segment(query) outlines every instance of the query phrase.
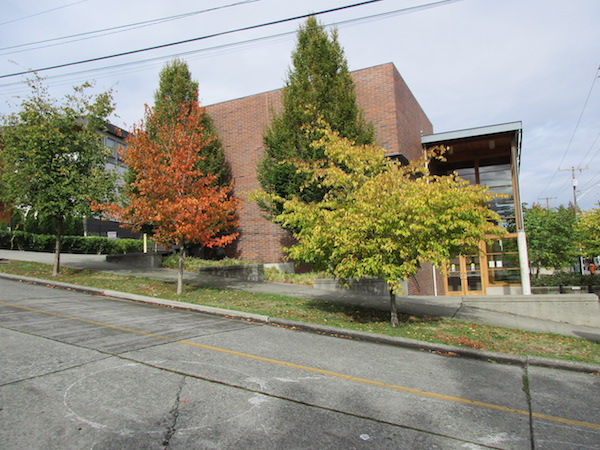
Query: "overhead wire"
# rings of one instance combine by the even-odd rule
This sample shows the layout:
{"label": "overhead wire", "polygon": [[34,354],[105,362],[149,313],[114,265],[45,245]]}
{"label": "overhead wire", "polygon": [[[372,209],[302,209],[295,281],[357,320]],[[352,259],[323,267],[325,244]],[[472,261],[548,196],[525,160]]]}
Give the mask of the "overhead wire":
{"label": "overhead wire", "polygon": [[553,182],[556,175],[561,169],[563,163],[569,151],[580,124],[593,90],[600,71],[600,67],[598,67],[588,93],[580,114],[575,127],[561,160],[558,165],[558,168],[554,171],[552,176],[545,188],[541,191],[540,196],[544,194]]}
{"label": "overhead wire", "polygon": [[[582,167],[584,164],[585,160],[590,152],[591,152],[596,143],[600,137],[600,131],[599,131],[594,140],[590,146],[588,150],[577,165],[578,167]],[[594,159],[595,155],[595,153],[590,160],[590,161]],[[597,151],[596,154],[598,153]]]}
{"label": "overhead wire", "polygon": [[[167,60],[175,56],[180,57],[187,57],[195,54],[213,51],[221,51],[225,49],[245,45],[252,45],[265,40],[284,39],[297,33],[296,29],[285,32],[223,44],[184,52],[173,53],[166,55],[140,60],[133,61],[97,68],[88,69],[81,71],[64,74],[50,75],[44,78],[50,80],[79,75],[96,73],[113,69],[126,68],[126,67]],[[442,0],[435,2],[378,13],[365,16],[328,23],[323,26],[328,27],[344,27],[353,24],[385,18],[440,6],[449,3],[461,0]],[[16,81],[3,84],[0,84],[0,88],[8,88],[14,86],[22,86],[22,81]]]}
{"label": "overhead wire", "polygon": [[[21,48],[21,50],[12,51],[0,53],[0,56],[8,55],[22,52],[48,48],[105,36],[133,30],[193,16],[222,9],[238,6],[244,4],[257,2],[261,0],[244,0],[238,2],[176,15],[122,25],[91,31],[80,33],[23,44],[19,44],[1,48],[0,51],[16,49]],[[39,44],[45,44],[52,42],[56,43],[44,46],[32,47]],[[77,38],[79,39],[66,40],[72,38]],[[56,42],[57,41],[66,41],[64,42]],[[23,47],[31,47],[27,48],[23,49]]]}
{"label": "overhead wire", "polygon": [[47,10],[32,14],[22,17],[14,19],[13,19],[3,22],[0,23],[0,26],[25,20],[34,17],[42,15],[51,12],[62,9],[82,3],[89,1],[87,0],[81,0],[65,5],[64,5]]}
{"label": "overhead wire", "polygon": [[[329,9],[305,14],[255,25],[248,26],[198,37],[140,49],[134,50],[83,60],[35,69],[28,70],[9,74],[0,75],[0,79],[40,72],[77,65],[105,60],[123,56],[131,55],[180,45],[235,33],[252,30],[307,18],[311,16],[327,14],[352,8],[380,2],[384,0],[366,0],[366,1]],[[427,8],[460,0],[440,0],[438,1],[414,7],[404,8],[404,10]]]}

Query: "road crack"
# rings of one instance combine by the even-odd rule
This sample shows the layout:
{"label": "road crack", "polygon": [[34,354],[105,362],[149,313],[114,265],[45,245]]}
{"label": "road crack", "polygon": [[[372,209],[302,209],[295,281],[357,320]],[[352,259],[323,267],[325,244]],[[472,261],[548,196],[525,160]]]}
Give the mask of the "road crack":
{"label": "road crack", "polygon": [[183,376],[177,390],[176,394],[176,398],[174,404],[172,408],[169,412],[170,419],[170,423],[165,433],[162,444],[166,450],[169,447],[170,441],[177,429],[177,423],[179,415],[179,409],[181,402],[181,394],[186,381],[187,377]]}

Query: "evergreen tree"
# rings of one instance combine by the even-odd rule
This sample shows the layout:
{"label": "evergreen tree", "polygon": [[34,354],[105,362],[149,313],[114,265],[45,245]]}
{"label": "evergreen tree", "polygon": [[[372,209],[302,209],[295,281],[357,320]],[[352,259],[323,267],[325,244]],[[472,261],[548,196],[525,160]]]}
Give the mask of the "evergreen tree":
{"label": "evergreen tree", "polygon": [[[184,107],[188,108],[188,115],[191,110],[193,104],[198,101],[198,82],[192,80],[191,73],[186,62],[179,59],[175,59],[165,65],[160,73],[159,86],[154,96],[155,100],[154,107],[155,114],[162,120],[167,121],[178,120],[180,109]],[[198,164],[199,168],[203,173],[214,175],[218,185],[229,185],[230,178],[228,168],[225,160],[223,147],[216,135],[216,131],[211,118],[205,111],[201,123],[205,134],[212,139],[203,153],[203,159]]]}
{"label": "evergreen tree", "polygon": [[[295,159],[308,162],[324,158],[324,149],[310,144],[323,136],[316,124],[323,120],[342,137],[349,139],[359,145],[374,143],[374,130],[372,125],[367,123],[357,105],[353,81],[349,73],[343,50],[338,41],[337,29],[329,34],[314,17],[310,17],[298,31],[296,48],[292,55],[292,65],[282,95],[283,111],[276,115],[264,135],[265,156],[259,165],[259,180],[264,190],[289,200],[293,195],[300,195],[301,199],[308,202],[321,200],[326,191],[316,183],[306,186],[306,175],[297,173],[296,165],[289,161]],[[274,210],[280,210],[282,203],[275,203]]]}

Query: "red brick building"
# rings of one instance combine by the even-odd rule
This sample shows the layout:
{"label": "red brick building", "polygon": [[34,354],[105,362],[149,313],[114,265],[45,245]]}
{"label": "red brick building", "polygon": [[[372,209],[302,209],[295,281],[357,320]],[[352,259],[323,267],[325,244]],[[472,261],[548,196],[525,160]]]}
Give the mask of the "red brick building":
{"label": "red brick building", "polygon": [[[401,153],[409,159],[421,156],[421,134],[432,134],[432,125],[393,64],[390,63],[352,72],[356,90],[357,102],[362,109],[366,119],[374,124],[378,143],[391,154]],[[256,171],[257,165],[263,156],[263,134],[266,126],[270,123],[273,113],[281,110],[281,89],[208,106],[207,110],[213,120],[224,147],[226,158],[230,165],[237,195],[246,199],[249,193],[259,188]],[[244,202],[240,214],[240,236],[233,251],[237,257],[248,260],[267,262],[284,262],[284,256],[281,247],[290,243],[289,234],[263,217],[263,213],[254,202]]]}

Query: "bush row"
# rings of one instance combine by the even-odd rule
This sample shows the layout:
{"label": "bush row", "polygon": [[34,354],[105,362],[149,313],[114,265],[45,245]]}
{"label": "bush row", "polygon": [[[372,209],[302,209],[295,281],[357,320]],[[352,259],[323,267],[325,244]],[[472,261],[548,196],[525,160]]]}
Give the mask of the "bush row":
{"label": "bush row", "polygon": [[539,278],[532,276],[531,281],[532,286],[536,287],[547,286],[579,286],[600,285],[600,275],[597,274],[593,275],[586,275],[570,272],[557,272],[551,275],[540,275]]}
{"label": "bush row", "polygon": [[[142,240],[128,239],[110,239],[102,237],[63,236],[62,241],[61,252],[68,253],[99,254],[113,254],[141,252],[143,245]],[[12,231],[0,230],[0,248],[11,249],[46,252],[54,252],[54,235],[36,234],[19,231]]]}

